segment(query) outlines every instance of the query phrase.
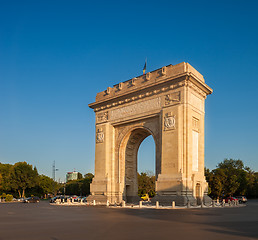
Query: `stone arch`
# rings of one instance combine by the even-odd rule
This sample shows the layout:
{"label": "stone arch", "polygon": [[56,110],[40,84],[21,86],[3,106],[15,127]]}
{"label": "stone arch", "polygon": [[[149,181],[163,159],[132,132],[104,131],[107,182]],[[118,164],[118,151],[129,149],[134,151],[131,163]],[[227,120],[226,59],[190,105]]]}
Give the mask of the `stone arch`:
{"label": "stone arch", "polygon": [[[137,174],[138,152],[139,148],[144,139],[151,135],[153,137],[155,144],[155,151],[156,149],[155,158],[155,166],[161,164],[157,164],[158,158],[157,150],[158,148],[156,138],[153,132],[147,127],[142,126],[140,127],[133,127],[126,133],[119,146],[119,155],[120,167],[119,171],[121,174],[121,182],[124,187],[123,194],[123,199],[127,202],[136,202],[140,200],[138,196],[138,187]],[[157,168],[156,170],[155,172],[157,172]]]}
{"label": "stone arch", "polygon": [[[208,186],[204,174],[204,136],[205,102],[206,96],[212,93],[212,89],[206,85],[203,76],[188,63],[181,63],[176,65],[169,65],[143,75],[115,85],[97,94],[95,103],[88,105],[95,110],[96,122],[95,169],[95,176],[91,185],[91,196],[87,199],[90,201],[94,200],[98,203],[106,203],[107,199],[110,203],[120,203],[127,195],[133,199],[136,194],[136,169],[138,148],[144,139],[151,134],[155,142],[156,150],[156,183],[155,188],[156,192],[155,201],[171,204],[171,201],[176,201],[176,204],[186,204],[187,200],[196,203],[196,183],[200,183],[200,197],[207,201],[211,201],[207,194]],[[128,185],[127,194],[125,190]]]}

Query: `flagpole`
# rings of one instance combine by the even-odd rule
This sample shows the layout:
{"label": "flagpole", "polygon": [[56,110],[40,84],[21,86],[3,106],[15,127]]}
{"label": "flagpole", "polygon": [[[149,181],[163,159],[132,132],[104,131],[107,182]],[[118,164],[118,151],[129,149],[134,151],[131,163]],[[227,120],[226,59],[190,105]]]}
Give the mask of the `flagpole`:
{"label": "flagpole", "polygon": [[143,74],[144,76],[146,71],[147,65],[147,58],[146,56],[145,63],[143,69]]}

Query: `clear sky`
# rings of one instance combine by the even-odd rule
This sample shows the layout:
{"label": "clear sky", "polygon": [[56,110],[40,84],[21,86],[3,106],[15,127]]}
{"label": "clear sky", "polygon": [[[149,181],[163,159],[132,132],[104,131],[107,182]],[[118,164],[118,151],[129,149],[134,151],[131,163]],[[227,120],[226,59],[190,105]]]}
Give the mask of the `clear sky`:
{"label": "clear sky", "polygon": [[[4,163],[14,163],[18,161],[25,161],[37,167],[40,173],[52,176],[52,165],[54,160],[59,170],[56,174],[58,179],[64,180],[66,172],[76,170],[85,173],[94,171],[94,150],[95,144],[94,123],[95,119],[93,110],[87,107],[89,103],[94,102],[96,93],[104,90],[109,86],[142,74],[145,58],[148,57],[147,72],[169,64],[177,64],[184,61],[189,63],[204,75],[207,84],[214,89],[214,93],[206,98],[206,135],[205,140],[206,152],[205,156],[206,166],[212,169],[225,158],[240,159],[254,170],[258,172],[258,70],[258,1],[131,1],[25,1],[0,1],[0,161]],[[141,144],[139,156],[140,160],[139,170],[154,170],[154,141],[150,137]]]}

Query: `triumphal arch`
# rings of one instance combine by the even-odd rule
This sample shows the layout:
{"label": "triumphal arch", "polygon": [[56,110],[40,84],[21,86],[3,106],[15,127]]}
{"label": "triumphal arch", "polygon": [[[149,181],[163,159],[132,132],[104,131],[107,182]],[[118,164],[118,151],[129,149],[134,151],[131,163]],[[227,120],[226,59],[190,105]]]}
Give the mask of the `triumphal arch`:
{"label": "triumphal arch", "polygon": [[98,203],[106,203],[107,199],[111,203],[119,203],[123,200],[130,202],[135,202],[139,200],[137,178],[137,152],[142,141],[151,134],[154,139],[156,152],[156,182],[155,186],[156,194],[153,201],[157,200],[163,203],[170,203],[175,200],[177,205],[184,204],[188,201],[195,202],[201,199],[208,202],[207,190],[208,186],[204,174],[204,121],[206,96],[212,93],[212,89],[206,85],[203,76],[188,63],[184,62],[176,65],[169,65],[148,73],[120,83],[108,88],[104,91],[97,94],[95,102],[88,105],[94,109],[96,118],[95,175],[91,186],[91,196],[89,196],[88,201],[94,200]]}

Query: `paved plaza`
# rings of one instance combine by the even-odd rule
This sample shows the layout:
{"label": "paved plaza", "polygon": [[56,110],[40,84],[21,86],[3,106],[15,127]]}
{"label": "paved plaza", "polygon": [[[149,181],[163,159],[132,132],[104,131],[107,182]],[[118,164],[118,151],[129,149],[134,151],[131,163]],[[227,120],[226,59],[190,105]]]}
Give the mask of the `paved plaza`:
{"label": "paved plaza", "polygon": [[246,207],[232,208],[217,208],[161,210],[157,209],[131,209],[111,208],[96,206],[54,206],[45,201],[40,202],[39,204],[7,203],[0,204],[0,240],[9,240],[27,239],[48,240],[85,239],[90,240],[107,239],[138,239],[145,240],[156,239],[160,240],[171,239],[228,239],[258,239],[258,200],[250,200]]}

